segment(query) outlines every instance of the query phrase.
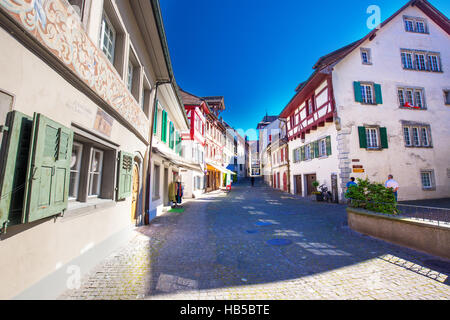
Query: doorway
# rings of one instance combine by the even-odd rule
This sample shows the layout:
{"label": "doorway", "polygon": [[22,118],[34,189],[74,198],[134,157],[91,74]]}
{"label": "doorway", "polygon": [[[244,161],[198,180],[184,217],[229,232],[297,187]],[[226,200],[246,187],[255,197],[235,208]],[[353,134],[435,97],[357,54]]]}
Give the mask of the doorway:
{"label": "doorway", "polygon": [[137,222],[137,210],[139,195],[139,169],[137,164],[135,164],[133,170],[132,192],[132,196],[131,215],[131,221],[135,226]]}
{"label": "doorway", "polygon": [[307,196],[310,196],[312,193],[313,192],[317,191],[315,187],[312,184],[313,182],[317,180],[316,174],[307,174],[309,175],[305,175],[307,186]]}
{"label": "doorway", "polygon": [[303,196],[302,189],[302,177],[301,175],[297,175],[293,177],[295,178],[296,193],[298,195]]}

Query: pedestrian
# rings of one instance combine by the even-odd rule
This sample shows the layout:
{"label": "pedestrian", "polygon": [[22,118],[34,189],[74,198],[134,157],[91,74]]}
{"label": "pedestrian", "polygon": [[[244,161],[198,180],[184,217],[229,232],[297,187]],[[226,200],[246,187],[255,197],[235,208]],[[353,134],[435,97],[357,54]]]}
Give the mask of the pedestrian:
{"label": "pedestrian", "polygon": [[399,186],[398,182],[394,180],[394,178],[392,174],[391,173],[388,177],[388,179],[385,183],[385,187],[388,188],[392,189],[394,193],[395,197],[395,201],[397,202],[398,198],[398,194]]}
{"label": "pedestrian", "polygon": [[251,183],[253,188],[255,181],[255,179],[252,175],[251,179]]}
{"label": "pedestrian", "polygon": [[357,182],[356,184],[355,179],[354,177],[351,177],[349,182],[346,184],[347,190],[348,192],[349,187],[353,186],[357,186]]}

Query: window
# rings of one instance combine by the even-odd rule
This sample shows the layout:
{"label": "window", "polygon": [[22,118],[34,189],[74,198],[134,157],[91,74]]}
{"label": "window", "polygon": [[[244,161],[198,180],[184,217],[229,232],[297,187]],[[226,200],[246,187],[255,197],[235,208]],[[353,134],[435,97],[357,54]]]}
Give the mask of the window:
{"label": "window", "polygon": [[405,146],[409,146],[413,145],[411,143],[410,128],[408,127],[404,127],[403,130],[404,132]]}
{"label": "window", "polygon": [[450,90],[444,90],[444,100],[446,105],[450,105]]}
{"label": "window", "polygon": [[425,33],[425,25],[423,21],[417,21],[416,24],[416,32],[423,33]]}
{"label": "window", "polygon": [[404,18],[405,31],[409,32],[422,33],[428,33],[427,23],[426,23],[425,19],[417,17],[408,17],[404,16],[403,18]]}
{"label": "window", "polygon": [[420,174],[421,174],[421,178],[422,188],[425,190],[433,190],[435,189],[435,185],[434,174],[433,170],[422,170]]}
{"label": "window", "polygon": [[103,152],[97,149],[92,149],[91,158],[89,168],[89,187],[88,196],[99,196],[100,192],[102,172],[103,160]]}
{"label": "window", "polygon": [[428,132],[427,128],[423,127],[420,128],[421,134],[422,147],[423,146],[429,146],[429,143]]}
{"label": "window", "polygon": [[367,147],[368,148],[379,148],[378,133],[378,129],[376,128],[366,128]]}
{"label": "window", "polygon": [[420,146],[420,145],[419,128],[415,127],[412,128],[413,136],[413,140],[414,146]]}
{"label": "window", "polygon": [[368,104],[372,104],[374,103],[373,98],[373,90],[372,85],[366,84],[361,84],[361,92],[362,102]]}
{"label": "window", "polygon": [[130,60],[128,67],[127,84],[128,91],[129,90],[131,92],[133,88],[133,75],[134,67]]}
{"label": "window", "polygon": [[154,166],[153,177],[153,199],[159,199],[160,197],[160,166],[155,164]]}
{"label": "window", "polygon": [[426,109],[424,90],[423,88],[407,88],[401,87],[403,88],[398,88],[398,98],[399,106],[402,107],[420,109]]}
{"label": "window", "polygon": [[439,57],[436,55],[428,55],[428,59],[429,67],[431,70],[431,71],[438,72],[440,71],[439,61]]}
{"label": "window", "polygon": [[424,188],[430,188],[432,187],[431,180],[431,172],[421,172],[421,176],[422,186]]}
{"label": "window", "polygon": [[74,143],[72,149],[72,156],[70,172],[69,189],[69,200],[80,202],[89,202],[91,198],[110,199],[114,199],[116,192],[116,174],[109,174],[114,167],[117,161],[117,151],[114,146],[109,146],[98,141],[89,139],[83,135],[76,134],[74,138]]}
{"label": "window", "polygon": [[401,57],[402,65],[404,69],[413,70],[423,71],[440,72],[442,71],[440,58],[440,54],[435,52],[429,52],[420,50],[416,50],[402,49],[401,52]]}
{"label": "window", "polygon": [[423,54],[415,54],[415,58],[416,64],[418,70],[426,70],[425,59],[425,55]]}
{"label": "window", "polygon": [[402,58],[402,64],[404,69],[413,69],[413,66],[412,53],[406,52],[402,52],[401,56]]}
{"label": "window", "polygon": [[78,195],[80,176],[82,157],[82,153],[83,147],[81,143],[74,142],[73,144],[70,174],[69,195],[69,199],[77,199]]}
{"label": "window", "polygon": [[405,19],[405,30],[410,32],[414,32],[414,21],[410,19]]}
{"label": "window", "polygon": [[370,65],[371,63],[371,58],[370,49],[365,48],[361,48],[361,55],[362,63]]}
{"label": "window", "polygon": [[326,139],[323,139],[319,141],[319,157],[326,156],[327,156],[327,143]]}
{"label": "window", "polygon": [[305,160],[310,160],[311,158],[311,145],[306,145],[305,148]]}
{"label": "window", "polygon": [[105,54],[109,61],[113,64],[114,64],[115,45],[116,39],[116,33],[109,19],[104,12],[102,19],[101,30],[100,43],[100,47],[101,49]]}
{"label": "window", "polygon": [[413,125],[408,124],[403,126],[404,137],[405,141],[405,147],[432,147],[431,142],[431,131],[429,125],[423,125],[411,124]]}

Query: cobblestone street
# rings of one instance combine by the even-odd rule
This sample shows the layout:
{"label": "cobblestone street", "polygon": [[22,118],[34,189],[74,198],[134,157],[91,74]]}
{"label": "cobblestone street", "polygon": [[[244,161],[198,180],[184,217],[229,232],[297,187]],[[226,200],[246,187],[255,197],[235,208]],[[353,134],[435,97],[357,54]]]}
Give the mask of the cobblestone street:
{"label": "cobblestone street", "polygon": [[450,299],[450,264],[437,258],[356,233],[350,230],[346,224],[345,206],[313,202],[280,192],[260,184],[252,188],[247,181],[233,186],[231,193],[217,192],[186,203],[184,213],[167,213],[155,219],[150,226],[140,227],[131,242],[119,249],[84,278],[80,289],[67,291],[59,299],[273,299]]}

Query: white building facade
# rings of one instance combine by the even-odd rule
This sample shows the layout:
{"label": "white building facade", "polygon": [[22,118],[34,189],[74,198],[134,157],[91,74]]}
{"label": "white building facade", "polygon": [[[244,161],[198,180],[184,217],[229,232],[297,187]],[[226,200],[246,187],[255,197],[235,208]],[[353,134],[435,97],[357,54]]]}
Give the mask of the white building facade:
{"label": "white building facade", "polygon": [[411,1],[362,39],[321,58],[314,67],[315,71],[311,77],[297,88],[297,93],[280,115],[288,119],[288,130],[291,170],[291,192],[306,196],[314,191],[310,183],[315,180],[331,189],[335,199],[344,200],[345,184],[353,177],[384,183],[390,173],[400,185],[399,200],[411,200],[447,197],[450,193],[450,149],[448,145],[450,130],[448,126],[450,115],[449,111],[450,55],[448,19],[426,1],[416,1],[414,7]]}

